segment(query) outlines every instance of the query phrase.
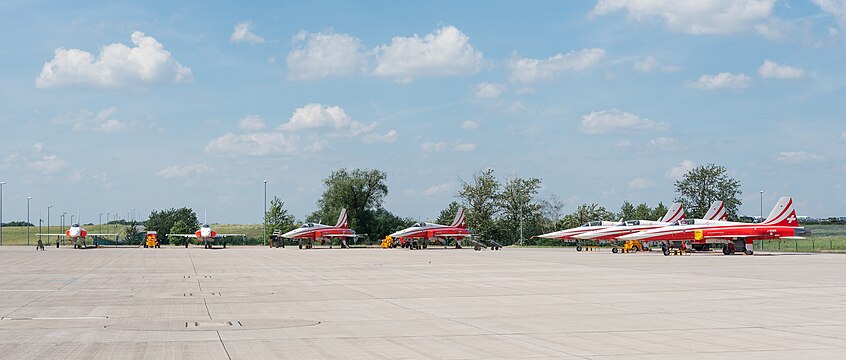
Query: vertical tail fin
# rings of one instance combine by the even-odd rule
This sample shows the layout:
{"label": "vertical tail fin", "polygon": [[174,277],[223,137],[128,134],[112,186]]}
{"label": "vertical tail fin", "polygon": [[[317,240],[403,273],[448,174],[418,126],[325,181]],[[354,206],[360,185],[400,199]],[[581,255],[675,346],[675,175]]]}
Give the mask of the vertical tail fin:
{"label": "vertical tail fin", "polygon": [[347,209],[343,208],[340,213],[337,223],[334,227],[347,228],[348,226]]}
{"label": "vertical tail fin", "polygon": [[466,226],[465,215],[465,211],[463,208],[459,208],[456,214],[456,216],[454,220],[450,226],[453,227],[465,228]]}
{"label": "vertical tail fin", "polygon": [[673,203],[669,208],[666,214],[659,220],[662,222],[674,223],[680,220],[685,219],[685,214],[681,203]]}
{"label": "vertical tail fin", "polygon": [[708,211],[703,217],[704,220],[718,220],[722,221],[727,219],[726,209],[723,201],[714,201]]}
{"label": "vertical tail fin", "polygon": [[781,197],[763,224],[778,226],[797,226],[798,222],[797,220],[792,198],[790,197]]}

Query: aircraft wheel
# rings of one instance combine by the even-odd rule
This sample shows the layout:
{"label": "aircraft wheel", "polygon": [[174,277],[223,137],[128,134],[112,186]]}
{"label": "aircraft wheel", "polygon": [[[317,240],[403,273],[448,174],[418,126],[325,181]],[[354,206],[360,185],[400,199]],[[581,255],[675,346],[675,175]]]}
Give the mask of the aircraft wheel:
{"label": "aircraft wheel", "polygon": [[577,252],[581,252],[582,251],[582,247],[581,245],[577,245],[576,248]]}
{"label": "aircraft wheel", "polygon": [[668,256],[670,255],[670,251],[668,247],[664,246],[663,245],[662,250],[664,256]]}
{"label": "aircraft wheel", "polygon": [[753,255],[754,252],[751,250],[746,250],[743,252],[747,255]]}
{"label": "aircraft wheel", "polygon": [[730,255],[731,253],[730,249],[727,243],[723,247],[722,251],[724,255]]}
{"label": "aircraft wheel", "polygon": [[475,245],[474,248],[475,251],[480,251],[481,249],[482,248],[478,245]]}
{"label": "aircraft wheel", "polygon": [[189,242],[186,238],[185,243],[185,248],[188,248]]}
{"label": "aircraft wheel", "polygon": [[299,249],[302,249],[303,248],[302,244],[300,244],[298,245]]}
{"label": "aircraft wheel", "polygon": [[631,247],[633,248],[629,251],[635,253],[639,251],[638,247],[634,246],[636,247]]}
{"label": "aircraft wheel", "polygon": [[226,246],[226,242],[225,239],[222,243],[222,246],[225,250]]}
{"label": "aircraft wheel", "polygon": [[612,249],[612,253],[617,254],[619,250],[617,249],[619,248],[615,247],[613,248]]}

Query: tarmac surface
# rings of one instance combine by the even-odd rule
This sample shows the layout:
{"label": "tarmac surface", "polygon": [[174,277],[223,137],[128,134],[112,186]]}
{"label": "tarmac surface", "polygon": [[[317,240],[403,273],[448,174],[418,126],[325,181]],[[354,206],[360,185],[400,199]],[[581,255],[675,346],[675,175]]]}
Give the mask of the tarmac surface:
{"label": "tarmac surface", "polygon": [[79,250],[50,248],[37,254],[33,247],[1,247],[0,258],[0,359],[157,359],[180,358],[213,359],[495,359],[713,359],[844,358],[846,346],[846,254],[760,254],[756,256],[704,254],[665,257],[658,253],[639,254],[577,253],[572,249],[505,249],[501,251],[372,249],[277,249],[242,247],[210,250],[199,248],[118,248]]}

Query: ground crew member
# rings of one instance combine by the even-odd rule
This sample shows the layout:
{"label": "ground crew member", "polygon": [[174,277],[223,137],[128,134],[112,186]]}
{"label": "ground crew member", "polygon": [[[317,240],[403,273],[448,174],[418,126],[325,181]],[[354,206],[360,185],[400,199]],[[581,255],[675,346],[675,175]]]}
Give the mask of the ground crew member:
{"label": "ground crew member", "polygon": [[37,243],[37,249],[36,247],[37,252],[39,250],[43,251],[45,250],[44,245],[41,239],[39,239]]}

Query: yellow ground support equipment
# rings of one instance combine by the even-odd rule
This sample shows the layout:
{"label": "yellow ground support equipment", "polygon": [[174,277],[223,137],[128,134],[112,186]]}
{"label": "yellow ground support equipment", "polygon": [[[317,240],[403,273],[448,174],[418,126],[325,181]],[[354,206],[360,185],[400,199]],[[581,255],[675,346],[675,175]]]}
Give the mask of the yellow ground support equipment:
{"label": "yellow ground support equipment", "polygon": [[147,248],[159,248],[160,244],[157,238],[157,232],[155,231],[148,231],[146,234],[144,247]]}
{"label": "yellow ground support equipment", "polygon": [[386,236],[383,240],[381,244],[381,247],[384,249],[390,248],[393,244],[393,240],[391,236]]}
{"label": "yellow ground support equipment", "polygon": [[637,240],[630,240],[625,242],[622,246],[615,246],[611,249],[613,253],[635,253],[639,251],[652,251],[648,247],[644,246],[642,242]]}

